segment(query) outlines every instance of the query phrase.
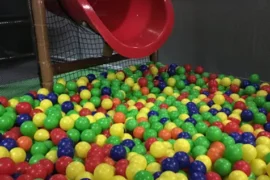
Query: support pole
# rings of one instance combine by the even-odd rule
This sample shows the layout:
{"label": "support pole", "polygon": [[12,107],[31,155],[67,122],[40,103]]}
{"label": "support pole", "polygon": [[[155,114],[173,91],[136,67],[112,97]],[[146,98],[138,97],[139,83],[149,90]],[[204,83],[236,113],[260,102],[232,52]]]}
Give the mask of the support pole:
{"label": "support pole", "polygon": [[46,12],[44,2],[44,0],[32,0],[32,7],[34,24],[36,39],[37,50],[38,54],[38,58],[41,74],[41,83],[42,87],[49,89],[47,90],[52,90],[53,82],[53,69],[51,65],[51,63],[49,51],[49,44],[47,28],[46,23]]}

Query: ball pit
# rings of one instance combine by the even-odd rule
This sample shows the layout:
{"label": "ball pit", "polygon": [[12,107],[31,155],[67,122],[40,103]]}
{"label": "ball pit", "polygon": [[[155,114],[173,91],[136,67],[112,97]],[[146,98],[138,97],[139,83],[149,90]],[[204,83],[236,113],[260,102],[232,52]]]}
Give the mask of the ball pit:
{"label": "ball pit", "polygon": [[20,97],[16,97],[9,99],[0,95],[0,179],[11,179],[26,180],[37,179],[60,180],[198,180],[217,180],[221,179],[236,180],[270,180],[270,84],[262,83],[258,74],[252,74],[247,80],[241,80],[235,77],[208,73],[199,65],[193,69],[190,64],[179,66],[175,64],[165,65],[158,63],[150,63],[146,65],[131,66],[122,70],[109,70],[99,75],[89,74],[76,80],[67,82],[62,77],[54,84],[52,93],[43,88],[36,91],[31,91]]}

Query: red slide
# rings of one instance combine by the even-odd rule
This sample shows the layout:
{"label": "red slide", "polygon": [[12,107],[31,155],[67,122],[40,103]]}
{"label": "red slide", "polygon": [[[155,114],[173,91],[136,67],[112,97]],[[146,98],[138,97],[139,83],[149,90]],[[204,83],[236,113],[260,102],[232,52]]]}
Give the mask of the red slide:
{"label": "red slide", "polygon": [[46,0],[46,6],[49,11],[59,15],[59,6],[58,1],[60,1],[61,5],[72,19],[79,22],[86,22],[97,31],[114,50],[123,56],[130,58],[139,58],[147,56],[158,50],[165,42],[168,38],[172,31],[174,22],[174,14],[171,0]]}

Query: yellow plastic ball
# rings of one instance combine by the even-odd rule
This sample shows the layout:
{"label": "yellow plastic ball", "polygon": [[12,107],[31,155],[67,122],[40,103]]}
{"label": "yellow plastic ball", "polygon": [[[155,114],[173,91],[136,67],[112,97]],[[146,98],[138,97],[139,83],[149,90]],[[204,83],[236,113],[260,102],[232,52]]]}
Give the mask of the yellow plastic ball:
{"label": "yellow plastic ball", "polygon": [[86,81],[83,79],[78,79],[76,83],[78,87],[85,86],[87,86],[87,81]]}
{"label": "yellow plastic ball", "polygon": [[238,170],[236,170],[232,171],[229,175],[228,180],[248,180],[248,178],[246,174],[242,171]]}
{"label": "yellow plastic ball", "polygon": [[88,83],[89,81],[87,77],[83,76],[78,79],[83,80]]}
{"label": "yellow plastic ball", "polygon": [[116,74],[114,73],[108,73],[107,78],[107,79],[111,81],[115,79],[116,79]]}
{"label": "yellow plastic ball", "polygon": [[166,152],[166,148],[162,142],[157,141],[153,143],[150,147],[150,151],[151,155],[155,157],[156,158],[160,158],[164,156],[165,156]]}
{"label": "yellow plastic ball", "polygon": [[75,151],[76,155],[80,158],[86,158],[87,156],[88,151],[91,149],[91,145],[89,143],[81,141],[82,142],[77,143],[75,147]]}
{"label": "yellow plastic ball", "polygon": [[72,114],[68,117],[73,118],[71,119],[75,122],[80,116],[77,114]]}
{"label": "yellow plastic ball", "polygon": [[248,161],[246,162],[251,162],[253,160],[257,157],[257,151],[255,147],[249,144],[243,144],[242,148],[243,154],[243,160]]}
{"label": "yellow plastic ball", "polygon": [[154,106],[154,103],[150,102],[149,102],[145,104],[145,108],[146,107],[150,109]]}
{"label": "yellow plastic ball", "polygon": [[258,145],[263,144],[268,146],[268,149],[270,144],[270,139],[267,137],[265,136],[261,136],[257,138],[256,141],[256,145]]}
{"label": "yellow plastic ball", "polygon": [[80,94],[80,98],[83,100],[89,100],[91,97],[91,92],[89,90],[85,89],[81,91]]}
{"label": "yellow plastic ball", "polygon": [[199,110],[201,114],[202,113],[207,112],[210,110],[210,107],[206,105],[202,105]]}
{"label": "yellow plastic ball", "polygon": [[92,173],[86,171],[82,173],[77,176],[76,176],[75,180],[76,180],[87,179],[85,178],[90,179],[94,179],[94,177]]}
{"label": "yellow plastic ball", "polygon": [[139,154],[135,152],[131,152],[127,154],[127,160],[131,161],[129,160],[134,156]]}
{"label": "yellow plastic ball", "polygon": [[124,135],[124,128],[123,128],[117,123],[118,124],[113,124],[110,128],[110,133],[112,136],[116,136],[121,137]]}
{"label": "yellow plastic ball", "polygon": [[193,103],[198,104],[200,101],[201,103],[201,100],[197,98],[196,98],[192,100]]}
{"label": "yellow plastic ball", "polygon": [[174,91],[173,95],[176,99],[177,98],[181,95],[179,93],[175,92]]}
{"label": "yellow plastic ball", "polygon": [[173,93],[173,88],[168,86],[166,87],[165,87],[163,91],[166,95],[171,96]]}
{"label": "yellow plastic ball", "polygon": [[89,102],[86,102],[83,107],[84,108],[86,108],[90,110],[91,111],[95,111],[96,109],[93,103]]}
{"label": "yellow plastic ball", "polygon": [[194,141],[198,138],[202,136],[204,136],[204,135],[200,133],[197,133],[192,136],[192,140]]}
{"label": "yellow plastic ball", "polygon": [[53,162],[54,164],[56,162],[58,158],[57,153],[57,151],[55,150],[51,150],[45,155],[46,159],[47,159]]}
{"label": "yellow plastic ball", "polygon": [[134,81],[132,78],[129,77],[125,79],[125,84],[126,84],[131,87],[133,87],[135,82]]}
{"label": "yellow plastic ball", "polygon": [[143,169],[139,166],[136,165],[138,164],[129,164],[126,169],[126,175],[128,180],[133,180],[134,177],[138,171],[145,170]]}
{"label": "yellow plastic ball", "polygon": [[58,96],[58,103],[61,104],[62,104],[67,101],[70,101],[70,97],[66,94],[62,94]]}
{"label": "yellow plastic ball", "polygon": [[105,109],[106,110],[108,110],[112,108],[113,104],[112,100],[110,99],[104,99],[103,101],[102,99],[101,106],[101,107]]}
{"label": "yellow plastic ball", "polygon": [[120,71],[116,73],[116,78],[121,81],[124,80],[125,76],[125,74],[121,71]]}
{"label": "yellow plastic ball", "polygon": [[186,98],[185,98],[181,100],[181,103],[185,105],[190,102],[190,100]]}
{"label": "yellow plastic ball", "polygon": [[148,164],[146,168],[146,170],[153,174],[156,172],[161,171],[161,165],[160,164],[156,162],[151,162],[153,163]]}
{"label": "yellow plastic ball", "polygon": [[177,139],[174,144],[174,148],[175,152],[183,151],[184,152],[189,153],[191,148],[189,143],[186,139],[180,138],[181,139]]}
{"label": "yellow plastic ball", "polygon": [[164,129],[171,131],[173,128],[177,127],[175,123],[171,122],[167,122],[169,123],[166,123]]}
{"label": "yellow plastic ball", "polygon": [[270,180],[269,174],[268,176],[266,175],[260,175],[260,176],[255,179],[258,180]]}
{"label": "yellow plastic ball", "polygon": [[74,161],[72,162],[67,166],[66,171],[66,175],[68,178],[73,180],[74,179],[79,175],[83,173],[84,171],[85,173],[85,167],[82,163],[77,161]]}
{"label": "yellow plastic ball", "polygon": [[228,119],[227,115],[223,112],[219,112],[215,115],[221,119],[221,121],[227,120]]}
{"label": "yellow plastic ball", "polygon": [[266,167],[266,171],[268,175],[269,177],[270,175],[270,163],[268,163]]}
{"label": "yellow plastic ball", "polygon": [[66,82],[64,78],[59,78],[58,80],[57,78],[57,83],[61,84],[65,86],[66,84]]}
{"label": "yellow plastic ball", "polygon": [[96,115],[92,116],[97,120],[99,120],[106,117],[104,113],[98,112],[94,114]]}
{"label": "yellow plastic ball", "polygon": [[267,91],[263,90],[258,90],[260,91],[257,91],[256,95],[259,96],[263,96],[264,97],[268,95]]}
{"label": "yellow plastic ball", "polygon": [[34,139],[37,141],[45,141],[49,139],[50,138],[50,134],[49,134],[48,130],[44,129],[39,129],[35,132],[34,137]]}
{"label": "yellow plastic ball", "polygon": [[10,157],[10,153],[9,153],[8,149],[4,148],[6,147],[0,146],[0,158],[6,157]]}
{"label": "yellow plastic ball", "polygon": [[178,180],[188,180],[187,176],[186,176],[182,173],[177,173],[175,174],[177,179]]}
{"label": "yellow plastic ball", "polygon": [[10,154],[10,158],[16,163],[24,162],[26,158],[26,152],[24,151],[25,150],[19,147],[17,147],[12,149],[11,148]]}
{"label": "yellow plastic ball", "polygon": [[217,96],[216,94],[213,98],[214,103],[217,104],[221,105],[224,104],[225,100],[224,96],[222,95],[217,94]]}
{"label": "yellow plastic ball", "polygon": [[101,134],[100,134],[96,136],[96,142],[95,143],[100,146],[103,147],[105,145],[107,138],[105,135]]}
{"label": "yellow plastic ball", "polygon": [[49,94],[49,90],[45,88],[40,88],[37,92],[37,94],[40,94],[46,96]]}
{"label": "yellow plastic ball", "polygon": [[124,133],[124,134],[121,139],[122,141],[127,139],[131,139],[132,141],[133,137],[128,133]]}
{"label": "yellow plastic ball", "polygon": [[251,169],[253,173],[257,176],[259,176],[265,174],[266,170],[266,164],[263,160],[259,159],[253,159],[250,164],[251,165]]}
{"label": "yellow plastic ball", "polygon": [[234,93],[229,96],[235,101],[238,101],[240,98],[241,97],[237,94]]}
{"label": "yellow plastic ball", "polygon": [[40,107],[41,107],[45,110],[49,109],[48,108],[53,106],[53,104],[50,100],[46,99],[42,100],[40,103]]}
{"label": "yellow plastic ball", "polygon": [[102,163],[100,164],[95,168],[94,173],[94,179],[101,180],[111,180],[113,177],[115,173],[115,168],[112,166],[106,163]]}
{"label": "yellow plastic ball", "polygon": [[202,164],[203,162],[206,167],[207,171],[210,171],[212,166],[212,162],[210,158],[208,156],[204,155],[200,155],[195,159],[202,162]]}
{"label": "yellow plastic ball", "polygon": [[220,84],[223,86],[227,87],[231,85],[231,79],[227,77],[225,77],[221,79]]}
{"label": "yellow plastic ball", "polygon": [[178,110],[175,106],[171,106],[166,110],[169,112],[178,111]]}
{"label": "yellow plastic ball", "polygon": [[147,98],[152,98],[156,99],[156,95],[152,93],[149,93],[147,96]]}
{"label": "yellow plastic ball", "polygon": [[166,98],[164,96],[161,96],[157,97],[157,101],[158,100],[162,102],[164,102]]}
{"label": "yellow plastic ball", "polygon": [[173,149],[167,149],[166,154],[167,157],[173,157],[175,153]]}
{"label": "yellow plastic ball", "polygon": [[82,108],[80,105],[76,104],[74,105],[74,109],[76,112],[80,112]]}
{"label": "yellow plastic ball", "polygon": [[180,116],[179,114],[179,119],[183,121],[184,121],[188,118],[191,117],[187,114],[181,114]]}
{"label": "yellow plastic ball", "polygon": [[178,180],[176,175],[177,174],[171,171],[165,171],[166,172],[163,172],[159,178],[156,179],[158,180]]}
{"label": "yellow plastic ball", "polygon": [[223,108],[218,104],[215,104],[210,107],[213,108],[219,111]]}
{"label": "yellow plastic ball", "polygon": [[111,180],[126,180],[126,178],[122,176],[118,175],[114,176]]}
{"label": "yellow plastic ball", "polygon": [[241,82],[241,80],[237,78],[235,78],[232,82],[232,84],[239,86],[240,86]]}
{"label": "yellow plastic ball", "polygon": [[140,87],[138,83],[134,83],[133,87],[132,88],[133,91],[139,91],[140,89]]}
{"label": "yellow plastic ball", "polygon": [[12,106],[10,107],[15,108],[19,102],[17,99],[12,98],[12,99],[9,100],[8,103],[9,101],[9,106]]}
{"label": "yellow plastic ball", "polygon": [[267,145],[261,144],[256,146],[257,154],[257,158],[261,159],[265,158],[263,157],[270,152],[270,150]]}
{"label": "yellow plastic ball", "polygon": [[150,71],[154,76],[158,74],[158,68],[154,66],[150,68]]}
{"label": "yellow plastic ball", "polygon": [[254,130],[254,128],[249,124],[245,124],[241,126],[240,129],[244,132],[251,132],[251,134]]}
{"label": "yellow plastic ball", "polygon": [[34,124],[38,127],[43,127],[44,125],[44,121],[46,118],[47,117],[45,113],[38,113],[34,115],[33,120],[32,120]]}
{"label": "yellow plastic ball", "polygon": [[176,82],[175,78],[170,77],[167,82],[168,85],[172,87],[174,87],[176,83]]}
{"label": "yellow plastic ball", "polygon": [[60,128],[66,131],[67,131],[73,128],[74,127],[74,123],[75,123],[73,119],[71,117],[67,116],[63,117],[60,121]]}
{"label": "yellow plastic ball", "polygon": [[132,65],[128,67],[130,68],[129,69],[133,72],[135,72],[137,70],[136,66]]}
{"label": "yellow plastic ball", "polygon": [[146,113],[140,112],[136,115],[136,119],[143,118],[141,117],[145,118],[148,118],[148,115]]}

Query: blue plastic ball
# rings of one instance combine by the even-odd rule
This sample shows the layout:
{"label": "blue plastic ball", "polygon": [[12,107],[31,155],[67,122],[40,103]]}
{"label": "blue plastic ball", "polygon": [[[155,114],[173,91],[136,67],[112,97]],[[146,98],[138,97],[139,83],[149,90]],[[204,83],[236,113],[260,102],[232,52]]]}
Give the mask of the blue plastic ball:
{"label": "blue plastic ball", "polygon": [[104,95],[111,95],[111,89],[108,87],[103,87],[101,91],[101,94]]}
{"label": "blue plastic ball", "polygon": [[159,172],[155,172],[153,175],[153,176],[155,180],[159,178],[161,176],[162,172],[158,171]]}
{"label": "blue plastic ball", "polygon": [[160,119],[160,123],[165,124],[169,119],[165,117]]}
{"label": "blue plastic ball", "polygon": [[16,125],[21,126],[21,124],[25,122],[26,121],[30,121],[32,119],[30,115],[26,114],[22,114],[18,115],[18,117],[16,119]]}
{"label": "blue plastic ball", "polygon": [[218,112],[218,110],[213,108],[212,107],[209,111],[212,115],[216,115]]}
{"label": "blue plastic ball", "polygon": [[232,94],[232,91],[228,90],[223,94],[225,94],[229,96]]}
{"label": "blue plastic ball", "polygon": [[88,86],[82,86],[78,87],[78,91],[80,94],[81,91],[89,89],[86,87]]}
{"label": "blue plastic ball", "polygon": [[174,158],[176,159],[179,164],[179,169],[181,169],[188,168],[190,165],[190,159],[187,153],[183,152],[176,152],[173,157]]}
{"label": "blue plastic ball", "polygon": [[270,122],[268,122],[264,124],[264,130],[268,132],[270,132]]}
{"label": "blue plastic ball", "polygon": [[207,96],[211,95],[210,94],[208,91],[204,91],[200,94],[203,94]]}
{"label": "blue plastic ball", "polygon": [[67,147],[74,147],[74,142],[69,138],[62,138],[58,144],[58,147],[62,148]]}
{"label": "blue plastic ball", "polygon": [[199,172],[205,174],[206,174],[206,166],[200,161],[194,160],[196,161],[193,161],[190,165],[189,172],[192,173]]}
{"label": "blue plastic ball", "polygon": [[125,139],[125,140],[121,142],[122,147],[123,146],[126,146],[127,147],[131,150],[135,145],[134,141],[133,141],[129,139]]}
{"label": "blue plastic ball", "polygon": [[241,119],[246,122],[252,121],[254,117],[253,112],[250,110],[246,109],[242,111],[241,114]]}
{"label": "blue plastic ball", "polygon": [[191,174],[189,178],[189,180],[206,180],[206,177],[203,173],[199,172],[195,172]]}
{"label": "blue plastic ball", "polygon": [[94,111],[90,114],[94,115],[98,112]]}
{"label": "blue plastic ball", "polygon": [[255,87],[256,91],[260,90],[260,85],[258,84],[252,84],[253,87]]}
{"label": "blue plastic ball", "polygon": [[194,125],[196,125],[197,121],[194,119],[190,117],[186,119],[185,122],[189,122],[193,124]]}
{"label": "blue plastic ball", "polygon": [[154,79],[159,81],[163,81],[162,77],[159,75],[157,77],[156,75]]}
{"label": "blue plastic ball", "polygon": [[162,82],[159,82],[158,86],[160,90],[162,90],[166,87],[166,83]]}
{"label": "blue plastic ball", "polygon": [[91,82],[96,79],[96,76],[93,74],[88,74],[87,77],[89,81],[90,82]]}
{"label": "blue plastic ball", "polygon": [[263,114],[267,115],[268,112],[267,111],[265,108],[259,108],[259,112],[263,113]]}
{"label": "blue plastic ball", "polygon": [[68,101],[67,101],[65,102],[61,105],[61,107],[62,111],[66,113],[69,112],[69,111],[74,109],[74,106],[72,102]]}
{"label": "blue plastic ball", "polygon": [[29,162],[32,156],[31,152],[29,151],[30,152],[26,152],[26,157],[25,161]]}
{"label": "blue plastic ball", "polygon": [[231,110],[227,108],[223,108],[219,111],[222,112],[224,112],[228,117],[231,113]]}
{"label": "blue plastic ball", "polygon": [[110,156],[113,160],[118,161],[122,159],[126,158],[127,153],[125,147],[122,145],[116,145],[114,146],[113,146],[110,152]]}
{"label": "blue plastic ball", "polygon": [[245,88],[250,85],[251,85],[250,81],[248,80],[242,80],[241,83],[240,87],[244,89]]}
{"label": "blue plastic ball", "polygon": [[161,164],[161,167],[162,171],[167,171],[178,172],[179,170],[179,164],[175,158],[167,158],[163,160]]}
{"label": "blue plastic ball", "polygon": [[256,139],[254,135],[250,132],[244,132],[243,134],[242,132],[242,136],[241,134],[242,139],[248,139],[252,141],[255,141]]}
{"label": "blue plastic ball", "polygon": [[3,146],[9,150],[9,151],[14,148],[17,147],[17,143],[16,140],[15,140],[12,138],[7,138],[3,139],[0,143],[0,146]]}
{"label": "blue plastic ball", "polygon": [[73,147],[66,147],[64,148],[58,148],[57,153],[58,158],[62,157],[63,156],[68,156],[72,158],[73,158],[75,153]]}
{"label": "blue plastic ball", "polygon": [[148,69],[148,66],[146,65],[142,65],[138,68],[141,69],[139,70],[143,72]]}
{"label": "blue plastic ball", "polygon": [[48,94],[46,98],[47,99],[48,99],[54,104],[56,104],[58,100],[58,98],[57,94],[56,94],[52,92]]}
{"label": "blue plastic ball", "polygon": [[192,138],[190,134],[187,132],[182,132],[178,134],[178,138],[191,139]]}
{"label": "blue plastic ball", "polygon": [[46,97],[46,96],[42,94],[38,94],[37,96],[37,100],[41,101],[47,98]]}
{"label": "blue plastic ball", "polygon": [[239,133],[235,132],[231,133],[230,136],[234,139],[236,143],[241,143],[242,141],[242,137]]}
{"label": "blue plastic ball", "polygon": [[213,100],[211,100],[206,104],[210,107],[215,104]]}
{"label": "blue plastic ball", "polygon": [[160,114],[156,111],[151,110],[148,114],[148,117],[154,116],[158,116]]}
{"label": "blue plastic ball", "polygon": [[101,75],[99,76],[106,78],[107,78],[108,73],[107,72],[103,72],[99,74]]}
{"label": "blue plastic ball", "polygon": [[184,82],[186,86],[190,84],[189,83],[187,79],[184,79],[183,82]]}
{"label": "blue plastic ball", "polygon": [[270,94],[267,94],[266,98],[265,96],[266,101],[270,101]]}

